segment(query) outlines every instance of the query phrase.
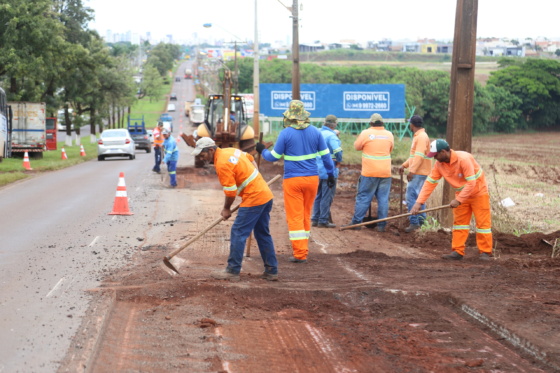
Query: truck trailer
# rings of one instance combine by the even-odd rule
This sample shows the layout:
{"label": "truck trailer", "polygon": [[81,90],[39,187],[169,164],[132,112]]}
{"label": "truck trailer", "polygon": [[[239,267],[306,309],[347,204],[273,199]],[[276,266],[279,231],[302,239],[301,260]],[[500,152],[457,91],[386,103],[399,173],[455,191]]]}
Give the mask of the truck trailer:
{"label": "truck trailer", "polygon": [[46,103],[16,102],[9,102],[8,104],[12,109],[11,149],[12,155],[19,154],[23,157],[23,153],[28,152],[30,157],[43,158],[43,153],[46,149]]}

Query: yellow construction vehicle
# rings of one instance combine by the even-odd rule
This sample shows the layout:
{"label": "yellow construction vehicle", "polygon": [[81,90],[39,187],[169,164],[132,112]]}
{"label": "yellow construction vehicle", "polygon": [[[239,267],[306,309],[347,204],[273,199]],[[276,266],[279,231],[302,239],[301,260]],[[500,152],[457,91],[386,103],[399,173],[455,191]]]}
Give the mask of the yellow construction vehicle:
{"label": "yellow construction vehicle", "polygon": [[[195,147],[198,139],[202,137],[209,137],[213,139],[220,148],[233,147],[248,152],[255,150],[255,136],[254,129],[246,123],[246,116],[244,100],[243,96],[231,94],[232,82],[232,75],[230,70],[226,68],[224,71],[223,94],[213,94],[209,95],[205,107],[205,115],[204,122],[199,125],[192,135],[181,134],[183,139],[190,147]],[[204,167],[204,162],[198,155],[195,159],[195,167]]]}

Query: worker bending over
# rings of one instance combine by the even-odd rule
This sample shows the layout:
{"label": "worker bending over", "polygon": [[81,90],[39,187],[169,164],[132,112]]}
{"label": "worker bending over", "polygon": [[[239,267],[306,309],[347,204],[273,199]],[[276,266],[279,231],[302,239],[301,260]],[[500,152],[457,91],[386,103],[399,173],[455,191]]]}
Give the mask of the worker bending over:
{"label": "worker bending over", "polygon": [[465,245],[469,233],[471,217],[474,213],[476,225],[476,238],[481,260],[489,260],[492,254],[492,243],[491,220],[490,199],[487,184],[483,170],[471,154],[464,151],[455,151],[451,149],[446,141],[442,139],[438,139],[431,142],[428,157],[434,157],[436,161],[420,193],[416,202],[410,212],[415,215],[420,211],[422,206],[436,187],[441,178],[445,179],[456,192],[455,197],[449,204],[453,209],[452,254],[442,255],[443,259],[460,260],[464,257]]}
{"label": "worker bending over", "polygon": [[225,199],[221,215],[225,221],[231,216],[231,208],[236,196],[240,196],[242,200],[235,220],[231,228],[230,249],[226,271],[212,273],[213,278],[239,281],[246,240],[253,230],[264,265],[264,271],[261,277],[272,282],[278,280],[277,260],[273,242],[269,229],[270,213],[273,203],[273,195],[270,189],[257,169],[254,159],[250,154],[234,148],[219,148],[211,138],[203,137],[197,141],[192,155],[199,155],[203,159],[213,163],[220,183],[223,187]]}

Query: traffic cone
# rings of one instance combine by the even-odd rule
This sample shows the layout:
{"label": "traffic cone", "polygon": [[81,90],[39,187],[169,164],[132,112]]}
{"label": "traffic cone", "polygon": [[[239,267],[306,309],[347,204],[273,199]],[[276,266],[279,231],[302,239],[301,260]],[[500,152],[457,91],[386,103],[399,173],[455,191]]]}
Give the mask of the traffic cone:
{"label": "traffic cone", "polygon": [[80,156],[86,156],[86,155],[83,145],[81,145],[80,150]]}
{"label": "traffic cone", "polygon": [[63,160],[68,159],[68,158],[65,151],[64,146],[61,150],[61,159]]}
{"label": "traffic cone", "polygon": [[24,154],[23,165],[23,167],[27,170],[32,170],[29,159],[28,153],[27,150]]}
{"label": "traffic cone", "polygon": [[123,172],[121,172],[119,176],[119,180],[117,188],[116,195],[114,202],[113,211],[108,215],[134,215],[130,212],[128,204],[128,200]]}

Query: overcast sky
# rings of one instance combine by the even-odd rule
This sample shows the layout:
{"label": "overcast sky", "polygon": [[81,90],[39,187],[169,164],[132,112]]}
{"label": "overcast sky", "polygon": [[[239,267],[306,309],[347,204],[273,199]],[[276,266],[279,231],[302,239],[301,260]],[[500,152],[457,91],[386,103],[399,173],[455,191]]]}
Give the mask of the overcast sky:
{"label": "overcast sky", "polygon": [[[450,0],[300,0],[300,42],[338,42],[344,40],[354,40],[360,42],[371,40],[376,41],[386,38],[396,40],[403,39],[434,38],[440,40],[452,40],[457,0]],[[175,40],[192,40],[199,41],[220,39],[239,40],[254,40],[255,0],[160,0],[153,2],[125,0],[85,0],[85,5],[95,10],[95,20],[89,27],[97,30],[104,37],[108,29],[115,33],[134,32],[144,36],[147,31],[157,38],[171,34]],[[551,39],[560,39],[560,28],[558,20],[560,13],[560,0],[533,0],[526,2],[499,0],[479,0],[477,37],[505,37],[518,39],[544,37]],[[260,43],[280,41],[291,43],[292,27],[291,13],[282,5],[291,6],[294,0],[258,0],[258,26]],[[204,23],[212,23],[212,28],[203,28]]]}

